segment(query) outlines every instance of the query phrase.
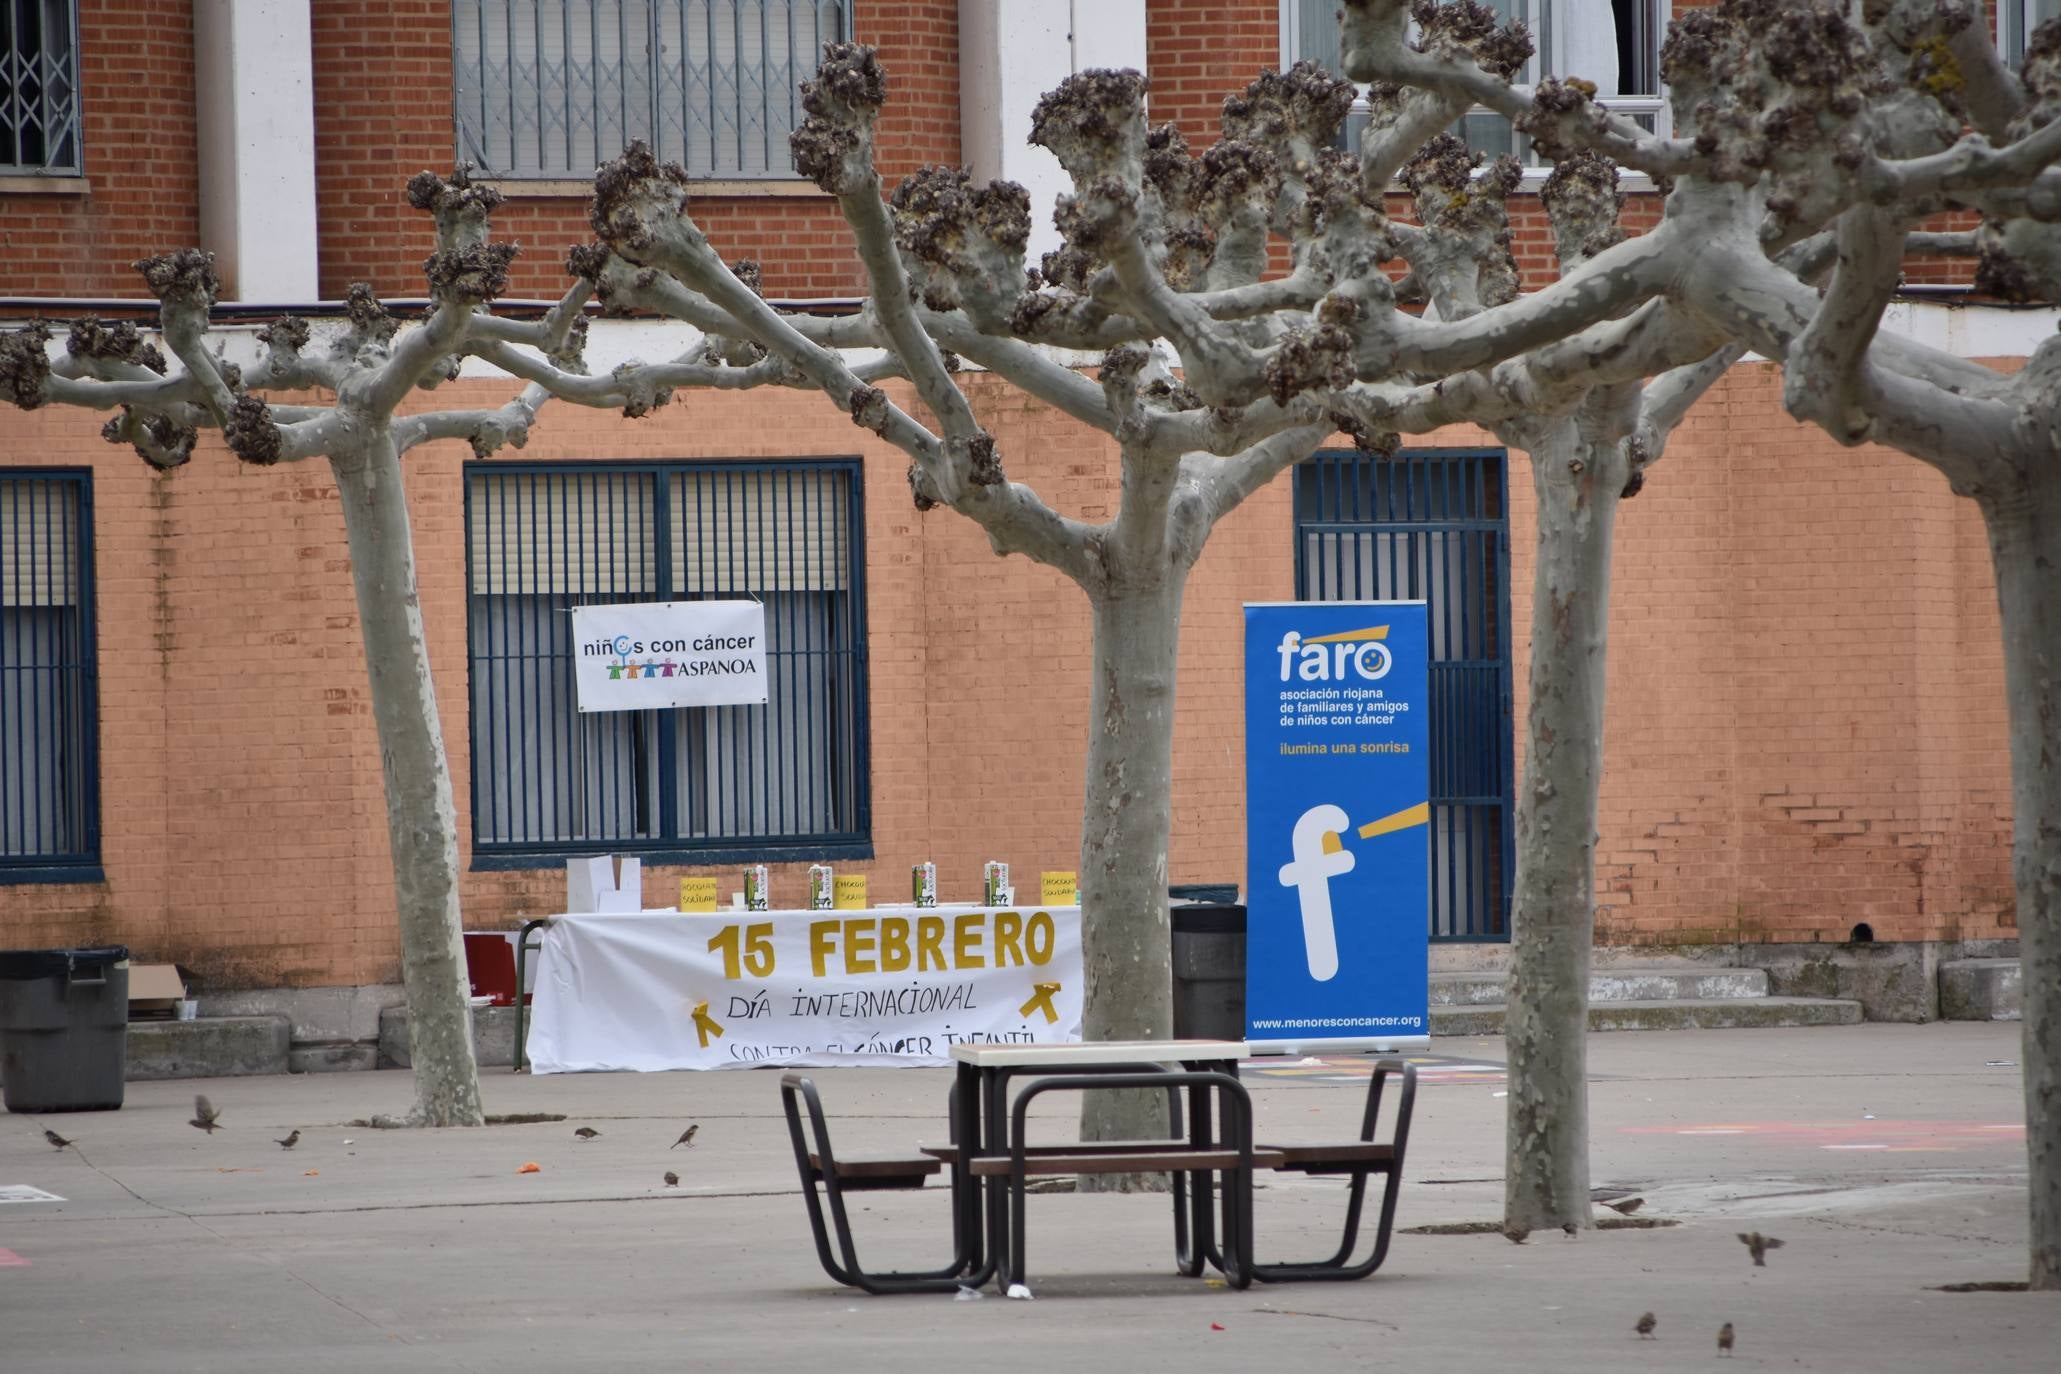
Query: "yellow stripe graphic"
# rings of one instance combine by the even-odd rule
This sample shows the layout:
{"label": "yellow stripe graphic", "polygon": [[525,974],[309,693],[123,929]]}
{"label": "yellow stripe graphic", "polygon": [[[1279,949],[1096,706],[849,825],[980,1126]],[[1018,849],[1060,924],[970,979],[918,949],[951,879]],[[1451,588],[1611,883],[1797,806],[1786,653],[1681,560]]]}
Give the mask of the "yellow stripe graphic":
{"label": "yellow stripe graphic", "polygon": [[1360,838],[1372,838],[1415,826],[1428,824],[1429,814],[1429,805],[1427,801],[1369,823],[1358,828]]}
{"label": "yellow stripe graphic", "polygon": [[1358,630],[1341,632],[1328,635],[1312,637],[1302,640],[1302,644],[1317,644],[1373,640],[1385,640],[1389,627],[1385,625]]}

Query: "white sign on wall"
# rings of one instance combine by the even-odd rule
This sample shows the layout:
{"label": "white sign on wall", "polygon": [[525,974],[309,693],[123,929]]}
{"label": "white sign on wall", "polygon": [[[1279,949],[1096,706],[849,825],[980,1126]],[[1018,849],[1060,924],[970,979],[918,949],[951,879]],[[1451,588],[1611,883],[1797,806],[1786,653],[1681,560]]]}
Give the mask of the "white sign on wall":
{"label": "white sign on wall", "polygon": [[760,602],[703,600],[596,606],[573,609],[577,706],[582,713],[764,703],[768,700],[764,606]]}

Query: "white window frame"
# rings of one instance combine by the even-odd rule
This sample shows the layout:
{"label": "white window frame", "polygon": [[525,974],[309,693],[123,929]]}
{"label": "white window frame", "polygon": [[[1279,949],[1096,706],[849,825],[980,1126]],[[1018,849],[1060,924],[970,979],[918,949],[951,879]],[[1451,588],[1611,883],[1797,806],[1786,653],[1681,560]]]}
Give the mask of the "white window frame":
{"label": "white window frame", "polygon": [[2043,19],[2039,12],[2043,6],[2051,11],[2044,18],[2061,17],[2061,0],[1998,0],[1996,30],[1998,50],[2008,67],[2015,71],[2021,64],[2031,33]]}
{"label": "white window frame", "polygon": [[[1551,23],[1552,0],[1522,0],[1524,19],[1539,49],[1518,76],[1523,83],[1536,85],[1543,76],[1563,70],[1561,28]],[[1611,110],[1629,116],[1652,115],[1655,135],[1664,138],[1672,135],[1671,112],[1663,86],[1653,95],[1598,97],[1598,103]],[[1302,50],[1299,29],[1301,7],[1297,0],[1282,0],[1279,7],[1281,55],[1284,69],[1298,58]],[[1674,0],[1647,0],[1654,10],[1654,56],[1657,86],[1658,48],[1674,15]],[[1543,180],[1551,172],[1551,164],[1527,158],[1524,177],[1528,186]],[[1642,173],[1626,171],[1621,178],[1622,189],[1633,191],[1651,189],[1651,181]],[[1365,113],[1364,98],[1355,104],[1355,113]],[[2038,3],[2038,0],[2004,0],[2004,3]],[[1491,114],[1481,106],[1469,113]]]}

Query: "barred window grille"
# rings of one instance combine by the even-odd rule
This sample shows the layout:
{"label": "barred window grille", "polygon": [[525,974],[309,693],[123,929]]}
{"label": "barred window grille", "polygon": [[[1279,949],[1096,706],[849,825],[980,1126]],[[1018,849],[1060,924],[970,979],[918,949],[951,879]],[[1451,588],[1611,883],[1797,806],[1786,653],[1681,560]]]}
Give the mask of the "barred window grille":
{"label": "barred window grille", "polygon": [[829,0],[454,0],[454,84],[458,155],[492,175],[515,178],[586,178],[635,139],[699,177],[757,179],[795,177],[787,138],[803,116],[797,87],[815,74],[824,45],[850,38],[850,5]]}
{"label": "barred window grille", "polygon": [[99,864],[97,721],[90,542],[90,474],[40,469],[0,471],[0,881],[80,879]]}
{"label": "barred window grille", "polygon": [[75,175],[82,172],[75,0],[0,0],[0,175]]}
{"label": "barred window grille", "polygon": [[[1482,0],[1502,21],[1523,20],[1533,36],[1536,53],[1516,80],[1534,85],[1546,75],[1574,75],[1598,82],[1598,103],[1664,136],[1671,125],[1659,73],[1659,51],[1672,5],[1670,0]],[[1336,0],[1284,0],[1283,20],[1289,60],[1308,58],[1337,73],[1342,68]],[[1451,130],[1489,158],[1508,153],[1533,166],[1547,165],[1505,116],[1477,106]],[[1348,120],[1345,146],[1355,150],[1368,117],[1362,101]]]}
{"label": "barred window grille", "polygon": [[[548,863],[565,854],[618,851],[703,860],[871,854],[861,492],[856,459],[762,463],[469,465],[467,511],[473,823],[477,863]],[[766,606],[769,689],[767,705],[580,714],[575,706],[572,607],[622,602],[755,598]]]}
{"label": "barred window grille", "polygon": [[1511,878],[1514,871],[1514,780],[1506,456],[1499,451],[1407,450],[1389,459],[1359,453],[1320,452],[1297,466],[1294,477],[1297,592],[1303,600],[1425,600],[1429,634],[1431,938],[1442,941],[1507,941]]}

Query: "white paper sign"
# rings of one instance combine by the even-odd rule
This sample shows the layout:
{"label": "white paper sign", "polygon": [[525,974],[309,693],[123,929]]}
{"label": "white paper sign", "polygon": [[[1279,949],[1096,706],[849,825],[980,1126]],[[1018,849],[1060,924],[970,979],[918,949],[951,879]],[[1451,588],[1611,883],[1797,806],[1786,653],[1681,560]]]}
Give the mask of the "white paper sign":
{"label": "white paper sign", "polygon": [[574,608],[576,690],[581,713],[737,704],[763,704],[768,700],[764,606],[750,600],[644,603]]}
{"label": "white paper sign", "polygon": [[955,1043],[1068,1043],[1080,1040],[1083,984],[1079,908],[937,906],[858,910],[561,917],[546,927],[526,1048],[534,1073],[734,1068],[768,1065],[934,1065],[947,1063]]}
{"label": "white paper sign", "polygon": [[634,913],[642,910],[641,860],[633,856],[622,856],[620,878],[616,871],[616,855],[577,857],[567,860],[568,880],[567,912],[580,913]]}

